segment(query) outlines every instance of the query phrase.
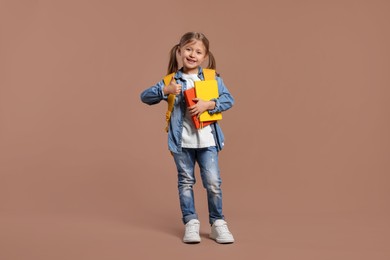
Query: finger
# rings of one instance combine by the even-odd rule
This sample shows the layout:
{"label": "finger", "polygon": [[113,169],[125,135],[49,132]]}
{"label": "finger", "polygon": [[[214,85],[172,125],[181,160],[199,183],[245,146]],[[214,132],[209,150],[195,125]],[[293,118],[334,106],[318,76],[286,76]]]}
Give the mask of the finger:
{"label": "finger", "polygon": [[176,83],[175,78],[173,76],[170,83]]}
{"label": "finger", "polygon": [[190,111],[190,115],[193,116],[197,115],[197,113],[194,109],[193,111]]}

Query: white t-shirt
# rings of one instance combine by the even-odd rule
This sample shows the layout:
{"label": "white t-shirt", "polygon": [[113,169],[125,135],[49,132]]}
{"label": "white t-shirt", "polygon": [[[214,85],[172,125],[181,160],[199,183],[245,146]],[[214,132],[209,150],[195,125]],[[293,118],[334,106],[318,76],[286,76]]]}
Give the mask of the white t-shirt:
{"label": "white t-shirt", "polygon": [[[209,125],[199,129],[196,129],[188,109],[186,111],[183,123],[182,140],[182,148],[203,148],[212,146],[216,146],[212,130],[210,125]],[[194,81],[198,81],[200,80],[197,74],[183,74],[183,78],[187,81],[187,89],[190,89],[194,87]]]}

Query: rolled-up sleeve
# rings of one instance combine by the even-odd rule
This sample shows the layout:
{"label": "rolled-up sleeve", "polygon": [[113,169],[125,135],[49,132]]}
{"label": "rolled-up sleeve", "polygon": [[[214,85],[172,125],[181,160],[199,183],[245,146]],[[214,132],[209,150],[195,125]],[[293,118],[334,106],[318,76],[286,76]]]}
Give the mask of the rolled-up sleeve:
{"label": "rolled-up sleeve", "polygon": [[167,100],[167,95],[164,95],[163,91],[164,83],[162,79],[160,82],[159,82],[155,85],[143,91],[140,95],[141,100],[142,102],[147,104],[150,105],[158,104],[161,100]]}
{"label": "rolled-up sleeve", "polygon": [[225,85],[221,77],[216,77],[216,78],[218,85],[219,97],[214,99],[212,99],[215,103],[215,108],[211,110],[207,111],[211,114],[215,114],[214,113],[226,111],[232,107],[234,103],[234,99]]}

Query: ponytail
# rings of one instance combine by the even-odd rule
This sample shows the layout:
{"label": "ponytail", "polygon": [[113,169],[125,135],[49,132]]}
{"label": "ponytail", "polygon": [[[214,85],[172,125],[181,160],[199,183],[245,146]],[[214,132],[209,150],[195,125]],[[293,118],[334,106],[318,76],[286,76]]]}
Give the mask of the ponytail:
{"label": "ponytail", "polygon": [[206,68],[210,69],[214,69],[215,71],[216,67],[216,62],[214,56],[211,52],[211,51],[208,52],[209,60],[208,67]]}
{"label": "ponytail", "polygon": [[169,54],[169,62],[168,67],[167,74],[170,74],[177,71],[178,69],[178,64],[176,55],[177,53],[178,47],[179,49],[179,44],[176,44],[171,50]]}

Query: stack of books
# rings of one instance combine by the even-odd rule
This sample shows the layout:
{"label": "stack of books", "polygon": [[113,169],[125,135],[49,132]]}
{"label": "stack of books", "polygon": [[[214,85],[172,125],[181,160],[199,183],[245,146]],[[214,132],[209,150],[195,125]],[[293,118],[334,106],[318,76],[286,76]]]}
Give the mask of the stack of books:
{"label": "stack of books", "polygon": [[[196,104],[192,99],[197,98],[207,101],[220,97],[219,96],[217,80],[206,80],[204,81],[195,81],[195,87],[184,91],[184,95],[188,108]],[[222,113],[220,112],[212,114],[208,113],[208,111],[204,111],[200,116],[192,116],[192,120],[196,128],[197,129],[202,128],[212,123],[222,119]]]}

